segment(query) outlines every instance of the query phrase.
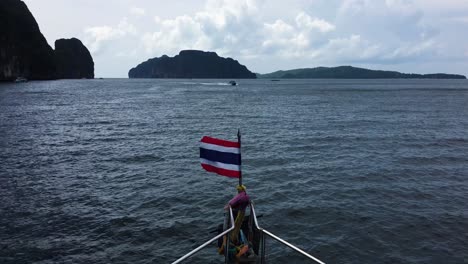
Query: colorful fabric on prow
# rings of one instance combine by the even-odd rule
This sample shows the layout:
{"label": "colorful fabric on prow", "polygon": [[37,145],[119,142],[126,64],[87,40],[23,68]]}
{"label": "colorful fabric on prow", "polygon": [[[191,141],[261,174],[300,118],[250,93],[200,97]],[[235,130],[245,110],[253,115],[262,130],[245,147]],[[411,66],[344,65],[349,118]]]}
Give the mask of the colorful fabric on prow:
{"label": "colorful fabric on prow", "polygon": [[229,201],[229,205],[234,209],[246,210],[244,209],[249,205],[250,199],[250,198],[245,191],[240,191],[236,196]]}

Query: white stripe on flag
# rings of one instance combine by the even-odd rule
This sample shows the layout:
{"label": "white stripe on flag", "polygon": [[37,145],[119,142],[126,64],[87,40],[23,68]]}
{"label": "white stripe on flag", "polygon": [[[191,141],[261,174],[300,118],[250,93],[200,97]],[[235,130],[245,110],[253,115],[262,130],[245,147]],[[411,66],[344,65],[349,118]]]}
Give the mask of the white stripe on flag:
{"label": "white stripe on flag", "polygon": [[225,152],[231,153],[238,154],[240,153],[239,148],[231,147],[226,147],[213,144],[206,143],[204,142],[200,142],[200,148],[202,148],[216,151]]}
{"label": "white stripe on flag", "polygon": [[240,171],[240,167],[239,165],[229,164],[213,161],[208,160],[200,158],[201,163],[213,166],[219,168],[223,169],[236,171]]}

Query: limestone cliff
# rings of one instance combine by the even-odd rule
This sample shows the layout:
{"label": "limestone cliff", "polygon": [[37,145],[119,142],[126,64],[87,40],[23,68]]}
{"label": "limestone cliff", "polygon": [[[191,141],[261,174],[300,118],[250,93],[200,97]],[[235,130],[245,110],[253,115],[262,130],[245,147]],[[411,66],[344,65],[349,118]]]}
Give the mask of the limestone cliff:
{"label": "limestone cliff", "polygon": [[57,69],[57,77],[63,79],[79,79],[83,78],[92,79],[94,78],[94,64],[93,59],[90,53],[87,48],[83,45],[81,41],[75,38],[70,39],[60,39],[55,42],[55,54]]}
{"label": "limestone cliff", "polygon": [[56,71],[53,51],[40,31],[39,27],[33,16],[28,9],[24,2],[17,0],[0,0],[0,80],[12,80],[18,77],[25,77],[29,79],[54,79],[56,76]]}
{"label": "limestone cliff", "polygon": [[66,40],[64,39],[57,40],[55,44],[56,48],[55,51],[51,48],[42,34],[36,21],[24,2],[19,0],[0,0],[0,81],[10,81],[20,77],[24,77],[31,80],[47,80],[61,78],[94,78],[94,63],[90,53],[84,45],[79,40],[74,38]]}
{"label": "limestone cliff", "polygon": [[224,58],[219,56],[214,52],[207,52],[195,50],[184,50],[174,57],[163,56],[158,58],[154,58],[140,64],[129,71],[129,78],[221,78],[256,78],[256,75],[250,71],[243,65],[239,64],[239,62],[231,58]]}

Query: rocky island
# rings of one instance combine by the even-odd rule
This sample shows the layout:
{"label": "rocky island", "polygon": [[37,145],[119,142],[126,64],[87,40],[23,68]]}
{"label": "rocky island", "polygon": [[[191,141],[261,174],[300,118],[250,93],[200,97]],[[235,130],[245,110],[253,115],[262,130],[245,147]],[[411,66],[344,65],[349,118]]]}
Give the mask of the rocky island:
{"label": "rocky island", "polygon": [[207,52],[196,50],[184,50],[174,57],[169,57],[165,55],[161,57],[154,58],[140,64],[129,71],[128,78],[214,78],[218,79],[229,78],[256,78],[255,74],[248,70],[246,66],[242,65],[237,61],[231,58],[224,58],[219,56],[214,52]]}
{"label": "rocky island", "polygon": [[48,44],[46,40],[40,31],[37,23],[24,2],[17,0],[0,0],[0,80],[13,80],[18,77],[25,77],[29,79],[55,79],[56,69],[53,50]]}
{"label": "rocky island", "polygon": [[94,63],[91,55],[87,48],[83,45],[81,41],[75,38],[70,39],[60,39],[55,42],[55,54],[57,69],[57,78],[78,79],[84,78],[89,79],[94,79]]}
{"label": "rocky island", "polygon": [[[61,78],[94,78],[94,63],[86,48],[81,44],[79,46],[75,40],[69,41],[59,41],[56,52],[50,47],[40,30],[38,25],[34,17],[24,2],[19,0],[0,0],[0,81],[9,81],[14,80],[19,77],[23,77],[32,80],[47,80]],[[72,70],[69,67],[79,67]]]}
{"label": "rocky island", "polygon": [[267,74],[257,74],[257,78],[286,79],[466,79],[466,77],[462,75],[438,73],[434,74],[409,74],[392,71],[373,70],[348,66],[340,66],[338,67],[324,67],[308,68],[279,71]]}

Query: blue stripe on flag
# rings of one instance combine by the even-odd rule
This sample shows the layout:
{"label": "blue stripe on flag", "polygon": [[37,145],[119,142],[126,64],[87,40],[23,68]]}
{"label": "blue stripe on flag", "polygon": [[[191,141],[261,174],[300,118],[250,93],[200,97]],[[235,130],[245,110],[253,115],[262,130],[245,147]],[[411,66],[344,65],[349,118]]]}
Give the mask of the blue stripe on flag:
{"label": "blue stripe on flag", "polygon": [[200,158],[202,158],[208,160],[215,161],[228,164],[240,165],[240,154],[238,154],[223,152],[200,148]]}

